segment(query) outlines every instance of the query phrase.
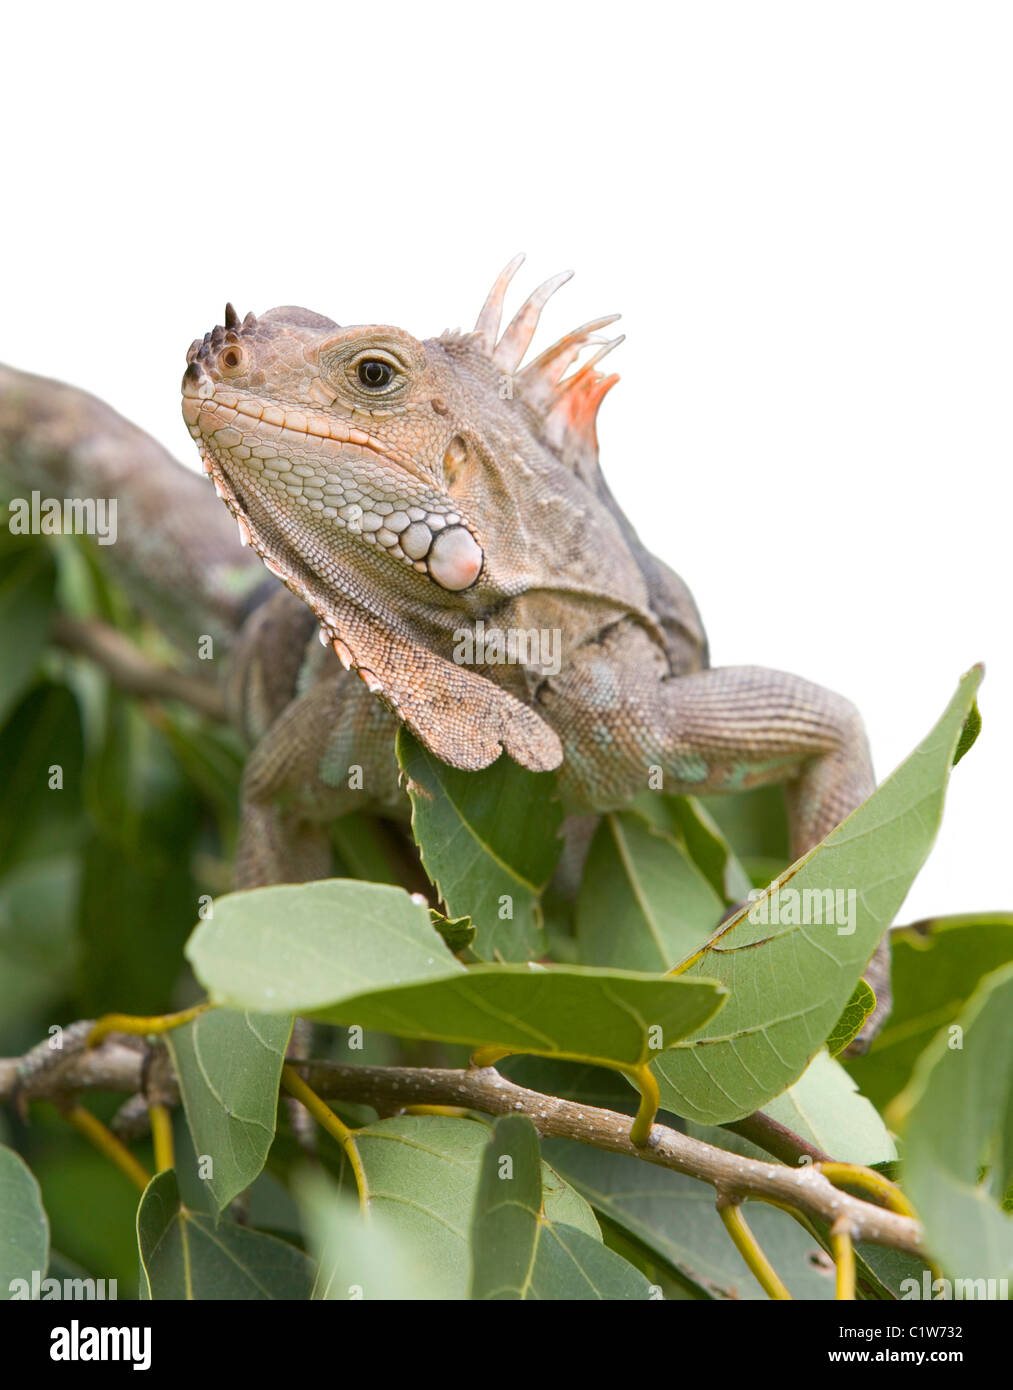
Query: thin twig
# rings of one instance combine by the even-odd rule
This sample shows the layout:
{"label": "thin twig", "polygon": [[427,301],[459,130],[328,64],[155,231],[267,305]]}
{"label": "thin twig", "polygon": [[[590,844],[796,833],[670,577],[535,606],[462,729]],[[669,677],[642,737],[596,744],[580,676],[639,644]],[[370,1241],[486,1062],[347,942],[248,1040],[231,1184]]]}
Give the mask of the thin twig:
{"label": "thin twig", "polygon": [[179,700],[218,722],[226,718],[224,697],[217,685],[173,668],[154,664],[128,639],[115,629],[97,620],[82,621],[61,613],[54,618],[52,633],[54,641],[65,649],[88,657],[103,669],[117,687],[129,693],[155,698]]}

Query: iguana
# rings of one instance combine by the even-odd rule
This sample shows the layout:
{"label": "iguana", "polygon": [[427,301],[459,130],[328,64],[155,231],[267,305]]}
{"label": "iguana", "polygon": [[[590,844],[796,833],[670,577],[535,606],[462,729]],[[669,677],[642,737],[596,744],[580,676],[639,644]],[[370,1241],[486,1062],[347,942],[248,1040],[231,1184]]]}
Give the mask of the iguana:
{"label": "iguana", "polygon": [[[68,491],[100,485],[95,471],[115,474],[133,521],[134,546],[112,547],[137,592],[192,588],[195,608],[234,642],[228,686],[229,711],[253,744],[243,781],[237,886],[323,877],[330,873],[328,823],[346,811],[370,809],[403,816],[406,804],[392,745],[400,720],[439,758],[456,767],[478,770],[504,753],[532,770],[558,769],[563,805],[576,816],[618,808],[647,787],[703,795],[779,782],[785,785],[793,856],[813,847],[872,791],[875,784],[863,722],[850,702],[798,677],[756,667],[710,668],[703,626],[686,584],[643,546],[613,498],[599,468],[595,417],[616,378],[597,369],[621,338],[601,338],[616,314],[585,323],[524,365],[541,310],[569,275],[557,275],[535,290],[501,333],[502,308],[519,256],[498,276],[472,331],[421,341],[389,325],[346,327],[307,309],[284,307],[242,319],[227,305],[224,322],[190,346],[182,386],[184,420],[248,551],[240,557],[193,501],[196,482],[143,445],[145,472],[121,479],[99,450],[69,437],[67,388],[20,377],[21,395],[0,377],[0,444],[29,450],[32,474]],[[480,626],[509,634],[552,633],[559,648],[551,667],[535,642],[519,661],[461,661],[461,635]],[[888,1008],[888,958],[884,941],[867,972],[879,999],[868,1037]],[[52,448],[55,427],[32,432],[22,416],[50,413],[68,437]],[[257,585],[251,550],[282,584]],[[120,439],[114,458],[128,458],[131,444]],[[91,416],[77,405],[85,441]],[[163,537],[138,543],[154,527]]]}

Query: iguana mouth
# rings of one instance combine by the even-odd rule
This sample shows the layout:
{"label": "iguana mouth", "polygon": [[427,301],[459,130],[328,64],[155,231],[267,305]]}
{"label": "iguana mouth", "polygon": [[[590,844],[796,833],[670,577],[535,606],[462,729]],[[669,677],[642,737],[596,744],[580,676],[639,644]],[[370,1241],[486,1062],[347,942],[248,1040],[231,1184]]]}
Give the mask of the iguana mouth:
{"label": "iguana mouth", "polygon": [[320,640],[324,646],[331,646],[345,670],[354,670],[372,693],[383,693],[381,685],[373,673],[359,664],[347,643],[337,632],[332,617],[317,600],[309,588],[293,573],[288,571],[270,555],[264,543],[244,515],[245,507],[225,472],[220,453],[211,442],[198,431],[195,437],[206,473],[212,481],[217,497],[225,503],[237,523],[241,544],[254,550],[267,570],[310,608],[318,622]]}
{"label": "iguana mouth", "polygon": [[[364,431],[302,408],[288,408],[220,388],[198,362],[191,360],[183,379],[183,415],[190,433],[198,445],[220,498],[226,501],[226,485],[243,544],[251,543],[247,508],[236,501],[230,474],[249,474],[270,497],[279,483],[290,493],[301,491],[303,474],[318,469],[309,480],[322,517],[430,578],[447,591],[459,592],[475,585],[484,565],[484,551],[457,511],[414,466],[409,467]],[[369,469],[355,466],[362,452],[381,457],[389,473],[395,468],[409,474],[399,501],[387,501],[389,484],[377,498],[370,489]],[[246,419],[256,423],[255,436],[247,432]],[[288,456],[297,440],[300,446],[293,461]]]}
{"label": "iguana mouth", "polygon": [[[361,429],[349,425],[342,419],[309,412],[303,406],[287,408],[273,403],[265,404],[254,397],[221,389],[197,362],[191,362],[184,374],[182,385],[184,418],[192,435],[195,426],[206,436],[236,424],[236,417],[240,416],[266,427],[270,441],[289,436],[302,442],[313,440],[350,445],[371,451],[409,474],[429,488],[432,482],[418,467],[409,455],[393,452],[390,447]],[[215,414],[214,425],[200,423],[201,414],[210,415],[213,410]]]}

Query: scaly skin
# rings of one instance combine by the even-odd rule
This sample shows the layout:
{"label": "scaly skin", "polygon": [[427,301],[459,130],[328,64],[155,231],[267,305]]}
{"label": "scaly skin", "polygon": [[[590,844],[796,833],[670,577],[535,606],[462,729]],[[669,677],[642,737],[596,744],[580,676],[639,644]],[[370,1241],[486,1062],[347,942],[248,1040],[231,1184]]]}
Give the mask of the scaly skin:
{"label": "scaly skin", "polygon": [[[563,800],[576,814],[616,808],[649,785],[680,793],[712,793],[785,782],[793,853],[798,856],[820,841],[875,788],[861,717],[847,701],[795,676],[754,667],[709,669],[704,633],[690,594],[678,576],[646,551],[609,492],[599,468],[594,419],[615,378],[597,373],[594,363],[614,345],[594,336],[612,317],[584,325],[522,368],[541,308],[566,275],[539,287],[499,337],[502,301],[517,260],[498,278],[473,332],[420,341],[392,326],[341,327],[318,313],[287,307],[241,321],[229,305],[225,323],[191,345],[183,385],[183,415],[218,493],[237,519],[241,537],[303,604],[355,683],[319,656],[300,696],[266,729],[246,773],[240,875],[248,883],[326,872],[326,845],[319,822],[355,804],[397,805],[390,735],[399,719],[437,756],[458,768],[484,768],[502,752],[535,771],[558,767]],[[562,661],[550,668],[536,651],[517,663],[460,663],[460,637],[482,621],[487,629],[558,633]],[[885,942],[870,970],[882,1018],[889,1004]],[[348,792],[343,775],[350,761],[364,767],[364,791]],[[589,363],[565,375],[585,346],[603,344]]]}
{"label": "scaly skin", "polygon": [[[532,768],[556,767],[571,811],[585,813],[617,807],[662,775],[667,791],[708,793],[781,780],[786,786],[794,853],[807,851],[874,788],[862,721],[847,701],[795,677],[755,668],[708,669],[706,642],[693,601],[680,579],[646,551],[612,499],[598,466],[594,417],[615,377],[598,374],[594,363],[612,346],[596,336],[611,317],[583,326],[522,368],[540,308],[562,277],[541,287],[499,337],[500,306],[515,263],[498,279],[473,333],[420,342],[394,327],[344,328],[306,310],[282,309],[240,323],[234,315],[192,347],[183,386],[185,419],[250,551],[238,548],[224,512],[207,511],[199,484],[149,438],[101,403],[69,387],[0,368],[0,475],[19,490],[36,487],[61,496],[119,496],[120,540],[107,554],[131,594],[192,653],[207,633],[230,654],[229,712],[253,745],[245,775],[237,885],[308,879],[330,873],[327,823],[361,808],[404,816],[392,744],[399,718],[447,762],[471,769],[489,764],[502,750]],[[464,666],[454,659],[459,629],[473,630],[479,617],[490,627],[559,631],[562,659],[557,672],[529,662]],[[885,942],[868,973],[885,1011],[888,996]],[[384,363],[374,383],[358,378],[359,362]],[[587,344],[601,345],[590,362],[565,375]],[[352,765],[362,767],[362,790],[348,784]],[[315,640],[318,628],[346,668]],[[264,575],[256,554],[291,592]]]}

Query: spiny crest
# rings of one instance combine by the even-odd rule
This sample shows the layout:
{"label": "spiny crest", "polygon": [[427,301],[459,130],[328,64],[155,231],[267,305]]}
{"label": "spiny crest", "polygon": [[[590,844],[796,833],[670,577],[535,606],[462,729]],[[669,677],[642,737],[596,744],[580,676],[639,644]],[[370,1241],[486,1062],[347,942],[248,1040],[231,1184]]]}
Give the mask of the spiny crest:
{"label": "spiny crest", "polygon": [[256,316],[250,311],[242,321],[231,302],[225,305],[224,326],[216,325],[214,329],[205,334],[203,339],[194,340],[187,353],[188,364],[195,360],[203,349],[218,350],[224,345],[238,343],[242,332],[256,327]]}
{"label": "spiny crest", "polygon": [[[525,258],[519,254],[501,271],[481,311],[472,336],[479,348],[505,373],[510,375],[526,402],[541,414],[545,439],[576,472],[592,471],[597,463],[596,418],[602,399],[620,377],[595,371],[596,364],[623,341],[622,335],[610,340],[596,335],[621,316],[614,314],[592,320],[563,337],[522,369],[520,365],[534,336],[541,313],[550,297],[573,276],[569,270],[552,277],[534,290],[499,337],[504,300],[508,286]],[[573,375],[564,375],[585,347],[593,345],[598,349]]]}

